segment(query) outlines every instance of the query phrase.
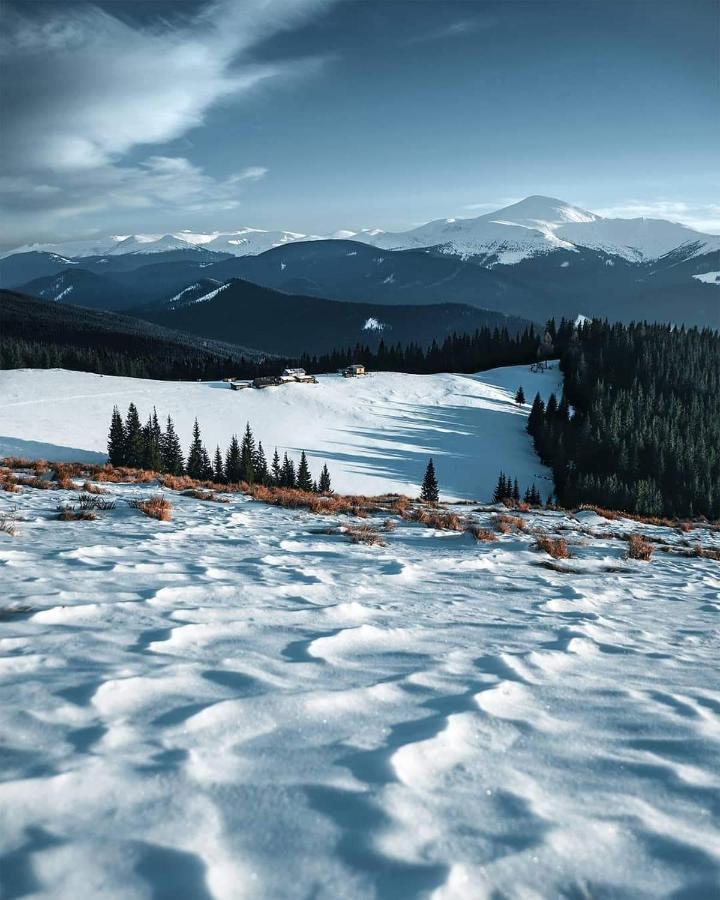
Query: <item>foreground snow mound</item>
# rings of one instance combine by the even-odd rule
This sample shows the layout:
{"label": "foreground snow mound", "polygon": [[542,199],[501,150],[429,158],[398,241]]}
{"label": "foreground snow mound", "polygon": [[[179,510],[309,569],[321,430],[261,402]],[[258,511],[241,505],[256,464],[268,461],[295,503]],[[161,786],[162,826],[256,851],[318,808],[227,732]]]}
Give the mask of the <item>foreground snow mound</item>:
{"label": "foreground snow mound", "polygon": [[[0,687],[1,691],[0,890],[7,897],[68,898],[316,898],[665,897],[711,897],[720,873],[720,834],[715,813],[720,782],[720,694],[716,639],[720,610],[720,563],[657,551],[650,564],[624,560],[624,543],[611,535],[639,528],[631,523],[548,514],[526,515],[528,526],[567,537],[573,558],[556,562],[530,549],[534,537],[517,530],[488,542],[399,521],[382,546],[352,545],[331,528],[336,521],[263,506],[237,494],[222,506],[172,494],[173,521],[159,524],[119,501],[151,492],[147,486],[108,486],[119,505],[91,522],[57,522],[55,505],[67,492],[30,490],[0,496],[0,515],[15,505],[22,520],[14,539],[0,532]],[[646,527],[681,550],[688,536]],[[718,547],[718,534],[704,531],[688,537]],[[493,527],[491,513],[470,513],[480,526]]]}
{"label": "foreground snow mound", "polygon": [[233,433],[241,434],[248,420],[270,457],[275,447],[297,457],[304,448],[316,476],[326,461],[336,489],[346,493],[378,494],[391,491],[417,495],[429,456],[433,456],[443,496],[451,498],[489,498],[501,469],[519,480],[523,490],[535,481],[544,497],[553,490],[548,472],[537,460],[525,428],[529,405],[519,409],[512,398],[521,384],[529,403],[538,390],[545,397],[560,388],[561,376],[557,369],[532,374],[527,366],[515,366],[472,375],[445,374],[424,376],[379,372],[363,378],[345,379],[336,375],[320,376],[318,385],[291,384],[259,390],[230,391],[228,384],[167,382],[113,377],[59,370],[15,370],[0,373],[0,454],[61,460],[103,461],[113,404],[125,412],[130,401],[136,403],[143,422],[155,407],[162,418],[171,414],[185,449],[189,444],[195,416],[211,455],[218,443],[224,450]]}

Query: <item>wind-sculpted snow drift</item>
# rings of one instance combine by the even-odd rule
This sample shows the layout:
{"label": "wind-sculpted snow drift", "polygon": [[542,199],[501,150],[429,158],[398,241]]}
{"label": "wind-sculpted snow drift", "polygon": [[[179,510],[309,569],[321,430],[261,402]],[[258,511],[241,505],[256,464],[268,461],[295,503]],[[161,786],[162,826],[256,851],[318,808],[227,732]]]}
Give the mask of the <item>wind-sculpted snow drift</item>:
{"label": "wind-sculpted snow drift", "polygon": [[[58,522],[55,491],[0,495],[0,512],[15,504],[21,518],[15,538],[0,533],[0,651],[2,780],[0,784],[0,883],[3,896],[50,898],[316,898],[665,897],[711,897],[720,877],[720,837],[717,814],[720,747],[720,684],[714,635],[720,612],[720,571],[716,561],[657,552],[650,564],[624,560],[625,542],[610,535],[639,529],[680,543],[686,536],[589,515],[528,514],[529,528],[564,532],[573,557],[558,564],[532,550],[530,533],[500,535],[489,543],[400,521],[383,546],[352,545],[331,530],[336,520],[264,506],[238,494],[220,506],[173,494],[173,521],[150,521],[120,501],[148,493],[145,486],[108,486],[119,506],[93,522]],[[691,537],[719,548],[718,534],[703,529]],[[469,512],[479,524],[491,527],[492,514]]]}

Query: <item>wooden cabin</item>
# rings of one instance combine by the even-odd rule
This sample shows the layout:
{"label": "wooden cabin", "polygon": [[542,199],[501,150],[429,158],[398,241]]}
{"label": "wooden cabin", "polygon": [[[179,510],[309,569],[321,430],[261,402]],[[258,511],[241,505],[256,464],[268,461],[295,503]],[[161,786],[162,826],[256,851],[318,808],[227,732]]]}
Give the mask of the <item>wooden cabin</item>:
{"label": "wooden cabin", "polygon": [[258,389],[263,389],[272,386],[282,385],[283,381],[282,378],[278,376],[262,376],[254,379],[251,386]]}
{"label": "wooden cabin", "polygon": [[357,377],[366,375],[366,370],[364,365],[360,364],[353,364],[338,371],[344,377]]}
{"label": "wooden cabin", "polygon": [[229,385],[231,389],[236,391],[251,388],[253,385],[250,380],[232,380]]}

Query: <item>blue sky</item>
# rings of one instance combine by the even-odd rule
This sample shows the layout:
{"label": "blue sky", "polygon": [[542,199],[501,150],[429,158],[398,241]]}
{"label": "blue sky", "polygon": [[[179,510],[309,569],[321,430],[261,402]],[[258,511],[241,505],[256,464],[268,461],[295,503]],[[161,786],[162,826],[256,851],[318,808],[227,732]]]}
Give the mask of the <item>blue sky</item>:
{"label": "blue sky", "polygon": [[1,145],[2,245],[113,232],[235,229],[247,224],[319,233],[373,226],[398,229],[437,217],[477,215],[532,193],[550,194],[604,214],[669,217],[708,231],[720,232],[720,89],[718,77],[718,4],[713,0],[554,0],[458,0],[258,0],[55,2],[35,0],[10,4],[2,49],[2,113],[6,136]]}

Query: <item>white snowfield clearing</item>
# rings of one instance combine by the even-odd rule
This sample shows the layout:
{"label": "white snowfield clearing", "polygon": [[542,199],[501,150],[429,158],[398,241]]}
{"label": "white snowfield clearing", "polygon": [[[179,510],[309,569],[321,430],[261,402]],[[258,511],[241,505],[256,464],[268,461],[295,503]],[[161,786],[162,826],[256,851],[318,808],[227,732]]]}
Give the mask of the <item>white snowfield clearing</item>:
{"label": "white snowfield clearing", "polygon": [[[317,385],[291,384],[259,390],[231,391],[226,383],[168,382],[114,377],[59,370],[17,370],[0,372],[0,456],[104,462],[111,411],[116,403],[124,416],[131,401],[136,404],[143,422],[155,406],[160,417],[172,416],[185,449],[189,446],[195,416],[211,456],[217,443],[224,452],[233,433],[241,435],[248,421],[270,460],[275,447],[296,457],[304,448],[315,476],[327,462],[335,489],[344,493],[375,494],[397,492],[416,496],[429,458],[434,458],[442,496],[453,499],[490,498],[500,469],[519,480],[522,491],[534,481],[544,497],[553,490],[548,471],[538,462],[525,428],[530,403],[538,390],[544,398],[560,390],[561,375],[556,367],[540,373],[530,373],[528,365],[502,368],[473,375],[376,373],[348,380],[337,375],[319,375]],[[515,391],[522,384],[528,404],[520,409],[514,402]]]}
{"label": "white snowfield clearing", "polygon": [[[55,504],[73,495],[58,491],[0,492],[0,516],[16,506],[18,535],[0,534],[0,896],[49,900],[266,900],[371,900],[509,898],[716,898],[720,875],[720,677],[717,648],[720,617],[720,562],[684,556],[687,539],[720,548],[720,534],[704,529],[688,534],[581,515],[527,514],[528,527],[564,534],[574,557],[558,564],[531,549],[532,534],[519,532],[479,544],[467,533],[442,532],[399,521],[382,546],[354,545],[327,529],[344,521],[267,507],[237,494],[224,506],[173,494],[173,521],[159,524],[122,504],[122,498],[148,496],[150,486],[107,486],[118,507],[89,522],[58,522]],[[624,560],[625,542],[611,535],[634,530],[665,537],[678,552],[656,552],[649,563]],[[490,528],[493,516],[461,505],[457,510]]]}

